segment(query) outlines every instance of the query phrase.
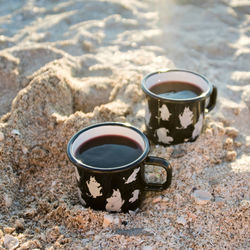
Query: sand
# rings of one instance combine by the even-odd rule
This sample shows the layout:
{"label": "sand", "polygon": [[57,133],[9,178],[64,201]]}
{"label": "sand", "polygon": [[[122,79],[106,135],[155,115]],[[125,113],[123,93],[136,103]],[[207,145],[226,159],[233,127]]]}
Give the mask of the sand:
{"label": "sand", "polygon": [[[165,1],[114,0],[56,1],[43,0],[37,1],[0,1],[0,194],[0,249],[198,249],[250,249],[249,232],[250,122],[250,1],[231,1],[227,0],[199,1],[187,0]],[[110,214],[85,208],[79,203],[73,166],[66,157],[66,145],[70,137],[81,128],[98,122],[109,121],[127,122],[144,131],[145,97],[140,86],[141,79],[146,74],[160,68],[183,68],[201,73],[217,86],[219,93],[216,108],[206,116],[206,123],[203,133],[195,142],[166,147],[151,145],[151,154],[169,159],[173,168],[173,181],[170,189],[157,193],[149,192],[139,211],[127,214]],[[149,167],[148,178],[154,178],[157,170]]]}

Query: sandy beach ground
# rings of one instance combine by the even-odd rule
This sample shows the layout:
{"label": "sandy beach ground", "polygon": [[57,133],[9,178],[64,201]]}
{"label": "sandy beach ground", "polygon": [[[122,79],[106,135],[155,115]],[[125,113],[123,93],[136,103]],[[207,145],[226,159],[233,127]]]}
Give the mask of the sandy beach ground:
{"label": "sandy beach ground", "polygon": [[[65,1],[47,0],[0,0],[0,249],[174,249],[250,249],[249,231],[250,133],[250,1],[213,0],[209,1],[195,0],[156,1],[122,0],[69,0]],[[166,147],[151,145],[151,154],[169,159],[173,168],[173,181],[170,189],[159,193],[148,193],[142,207],[134,213],[122,214],[110,214],[85,208],[79,203],[73,166],[66,157],[66,145],[70,137],[78,130],[88,125],[105,121],[116,121],[130,123],[144,131],[145,97],[140,86],[143,75],[161,68],[182,68],[198,72],[206,76],[218,89],[218,101],[215,109],[207,115],[203,133],[195,142]],[[156,170],[152,169],[147,174],[154,177]]]}

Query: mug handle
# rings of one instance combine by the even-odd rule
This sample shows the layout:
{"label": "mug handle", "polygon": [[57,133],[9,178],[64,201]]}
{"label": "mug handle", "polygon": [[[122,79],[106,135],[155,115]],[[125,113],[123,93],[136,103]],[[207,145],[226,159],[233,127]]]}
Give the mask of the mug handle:
{"label": "mug handle", "polygon": [[[145,187],[144,188],[145,191],[161,191],[169,187],[171,183],[172,177],[172,168],[169,162],[166,160],[162,158],[153,156],[149,156],[145,159],[144,163],[146,164],[158,166],[162,167],[166,171],[167,177],[166,181],[163,183],[150,183],[146,182],[145,177],[145,169],[144,170],[142,175]],[[144,167],[145,168],[145,165]]]}
{"label": "mug handle", "polygon": [[213,89],[210,97],[209,102],[206,108],[206,112],[210,112],[215,106],[217,98],[217,86],[216,88],[213,84]]}

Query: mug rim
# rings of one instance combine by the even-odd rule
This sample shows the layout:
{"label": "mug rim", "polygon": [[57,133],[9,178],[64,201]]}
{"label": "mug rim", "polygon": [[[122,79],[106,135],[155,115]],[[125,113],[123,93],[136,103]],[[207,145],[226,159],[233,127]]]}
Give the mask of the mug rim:
{"label": "mug rim", "polygon": [[[149,141],[145,134],[142,132],[137,128],[129,124],[122,123],[118,122],[104,122],[100,123],[97,123],[86,127],[80,130],[73,135],[70,139],[67,145],[67,155],[69,159],[72,163],[78,167],[94,172],[113,172],[120,171],[132,168],[136,166],[144,161],[148,155],[150,146]],[[145,147],[142,153],[138,158],[131,162],[127,164],[116,167],[110,168],[100,168],[89,165],[84,163],[76,158],[72,150],[72,147],[74,142],[78,137],[80,135],[85,132],[89,130],[97,127],[101,127],[102,126],[120,126],[128,128],[133,130],[139,134],[143,140]]]}
{"label": "mug rim", "polygon": [[[204,76],[199,73],[192,71],[183,69],[179,69],[177,68],[175,69],[162,69],[152,72],[148,74],[144,77],[143,78],[141,82],[142,89],[146,94],[155,99],[163,101],[163,102],[166,101],[173,103],[185,103],[196,102],[204,99],[211,95],[213,87],[209,80]],[[150,77],[154,75],[163,73],[167,73],[168,72],[183,72],[193,74],[201,78],[207,83],[209,87],[207,91],[201,92],[203,93],[198,96],[192,97],[191,98],[179,99],[163,97],[154,93],[148,89],[145,85],[146,85],[146,80]]]}

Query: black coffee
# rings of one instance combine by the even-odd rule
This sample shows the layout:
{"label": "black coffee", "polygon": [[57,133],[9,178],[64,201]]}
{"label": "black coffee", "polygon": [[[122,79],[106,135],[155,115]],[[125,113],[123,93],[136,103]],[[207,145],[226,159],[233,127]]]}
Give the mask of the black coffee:
{"label": "black coffee", "polygon": [[150,88],[150,91],[164,98],[179,99],[185,99],[192,98],[198,96],[202,94],[202,90],[197,86],[191,83],[175,81],[168,81],[164,82],[161,82],[157,84],[156,84]]}
{"label": "black coffee", "polygon": [[79,147],[76,151],[76,158],[85,164],[89,165],[93,167],[102,168],[113,168],[125,165],[132,162],[138,158],[142,153],[142,149],[139,144],[135,141],[129,138],[123,136],[111,135],[103,135],[105,136],[96,137],[91,139],[79,146]]}

